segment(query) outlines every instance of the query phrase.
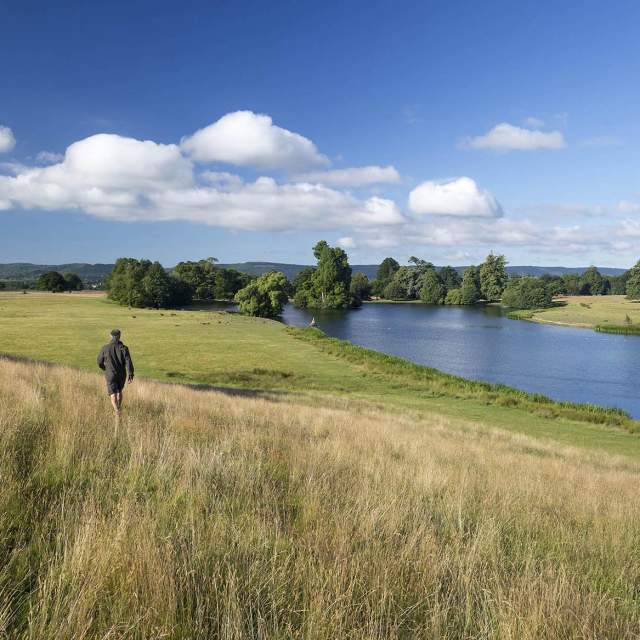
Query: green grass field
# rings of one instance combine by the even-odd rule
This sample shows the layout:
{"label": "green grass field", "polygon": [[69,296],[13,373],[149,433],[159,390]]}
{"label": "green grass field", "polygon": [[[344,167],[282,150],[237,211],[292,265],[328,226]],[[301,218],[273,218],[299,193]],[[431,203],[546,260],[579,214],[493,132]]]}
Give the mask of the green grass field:
{"label": "green grass field", "polygon": [[530,401],[528,394],[487,390],[484,386],[470,383],[384,356],[361,357],[364,350],[312,339],[303,332],[289,330],[281,323],[220,312],[133,310],[115,305],[99,294],[1,293],[0,298],[0,353],[74,366],[96,372],[95,356],[113,326],[121,327],[125,342],[131,346],[138,375],[165,381],[242,389],[245,394],[295,394],[322,406],[341,404],[346,399],[359,402],[363,406],[393,406],[397,411],[420,413],[428,412],[490,427],[496,427],[571,444],[634,456],[640,455],[640,437],[621,429],[595,423],[600,417]]}
{"label": "green grass field", "polygon": [[532,314],[530,318],[535,321],[589,328],[594,328],[598,325],[625,325],[628,317],[633,324],[640,325],[640,302],[627,300],[625,296],[567,296],[554,299],[562,305]]}

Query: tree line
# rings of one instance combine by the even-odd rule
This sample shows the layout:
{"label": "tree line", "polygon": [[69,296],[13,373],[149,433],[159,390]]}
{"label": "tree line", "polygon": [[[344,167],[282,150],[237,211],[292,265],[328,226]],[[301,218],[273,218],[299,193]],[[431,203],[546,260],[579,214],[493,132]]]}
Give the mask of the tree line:
{"label": "tree line", "polygon": [[65,273],[64,275],[56,271],[50,271],[43,274],[37,279],[35,287],[37,290],[54,292],[55,293],[73,291],[81,291],[84,287],[83,283],[79,276],[73,273]]}
{"label": "tree line", "polygon": [[428,261],[412,256],[408,265],[402,266],[392,257],[385,258],[379,266],[375,279],[371,282],[363,272],[352,273],[347,254],[342,248],[330,246],[324,239],[312,247],[317,264],[301,270],[290,283],[282,272],[272,271],[256,278],[232,269],[217,267],[215,258],[182,262],[168,272],[159,262],[120,257],[107,280],[108,296],[115,301],[133,307],[169,308],[188,305],[194,300],[236,300],[241,312],[254,316],[275,317],[281,314],[285,304],[291,300],[296,307],[314,309],[343,309],[359,307],[365,300],[418,301],[429,304],[468,305],[498,301],[513,309],[531,309],[549,307],[555,295],[592,295],[625,294],[632,299],[640,299],[640,262],[622,276],[604,276],[594,267],[589,267],[582,275],[570,274],[562,276],[544,275],[540,277],[507,275],[505,256],[490,253],[481,264],[466,267],[462,274],[450,266],[438,268]]}

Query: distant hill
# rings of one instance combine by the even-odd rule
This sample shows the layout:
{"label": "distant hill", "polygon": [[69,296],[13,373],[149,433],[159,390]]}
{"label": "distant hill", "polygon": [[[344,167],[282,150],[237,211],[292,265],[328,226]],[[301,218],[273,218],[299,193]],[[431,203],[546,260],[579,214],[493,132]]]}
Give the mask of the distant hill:
{"label": "distant hill", "polygon": [[[298,272],[310,265],[305,265],[270,262],[244,262],[242,263],[228,263],[218,265],[223,267],[232,268],[251,275],[260,275],[272,270],[281,271],[291,280],[296,276]],[[512,274],[538,276],[545,274],[556,275],[562,275],[571,273],[582,274],[587,267],[578,268],[533,266],[514,266],[506,266],[507,273]],[[374,279],[378,268],[377,264],[369,265],[351,265],[353,273],[359,271],[365,273],[369,279]],[[625,269],[604,267],[599,267],[600,272],[604,275],[620,275],[626,271]],[[457,270],[462,273],[467,266],[456,266]]]}
{"label": "distant hill", "polygon": [[28,263],[10,263],[6,264],[0,264],[0,280],[29,281],[35,280],[41,275],[49,271],[57,271],[61,273],[73,273],[77,275],[85,282],[98,282],[103,281],[106,277],[114,268],[114,264],[71,263],[55,265],[43,265]]}
{"label": "distant hill", "polygon": [[[75,273],[85,282],[102,282],[113,269],[113,264],[72,263],[55,265],[41,265],[29,263],[9,263],[0,265],[0,280],[23,281],[35,281],[41,274],[54,270],[63,273]],[[232,268],[251,275],[259,275],[273,270],[282,271],[290,281],[303,269],[310,265],[269,262],[250,261],[241,263],[219,263],[220,267]],[[507,273],[514,274],[539,276],[543,274],[560,275],[571,273],[581,274],[586,268],[549,267],[539,266],[506,266]],[[369,279],[374,279],[378,268],[378,264],[360,265],[351,265],[354,273],[359,271],[365,273]],[[604,275],[619,275],[625,272],[624,269],[604,267],[599,267],[600,272]],[[461,272],[467,267],[458,265],[457,270]]]}

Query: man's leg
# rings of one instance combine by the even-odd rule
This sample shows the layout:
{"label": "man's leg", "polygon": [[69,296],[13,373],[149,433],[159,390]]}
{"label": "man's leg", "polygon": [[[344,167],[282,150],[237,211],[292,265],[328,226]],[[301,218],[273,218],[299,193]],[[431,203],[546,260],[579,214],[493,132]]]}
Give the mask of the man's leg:
{"label": "man's leg", "polygon": [[123,396],[123,392],[121,389],[116,395],[117,401],[117,405],[118,409],[116,410],[120,411],[122,403]]}
{"label": "man's leg", "polygon": [[113,393],[111,394],[110,395],[110,399],[113,407],[116,413],[120,413],[120,403],[119,398],[118,400],[119,394],[117,393]]}

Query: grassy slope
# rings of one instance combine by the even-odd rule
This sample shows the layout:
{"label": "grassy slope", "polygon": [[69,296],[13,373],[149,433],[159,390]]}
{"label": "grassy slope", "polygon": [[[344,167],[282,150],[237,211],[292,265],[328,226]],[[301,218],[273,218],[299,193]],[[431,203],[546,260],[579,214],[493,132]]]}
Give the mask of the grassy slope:
{"label": "grassy slope", "polygon": [[244,398],[139,380],[128,390],[125,414],[116,432],[100,376],[73,369],[0,362],[0,636],[22,640],[167,638],[173,640],[279,638],[375,640],[420,638],[500,640],[637,638],[640,608],[638,547],[640,543],[639,462],[561,446],[437,416],[320,407],[293,401]]}
{"label": "grassy slope", "polygon": [[640,302],[627,300],[624,296],[573,296],[556,298],[557,301],[566,303],[566,305],[554,307],[533,315],[532,320],[583,327],[593,328],[598,325],[606,324],[617,325],[624,325],[626,316],[630,317],[634,324],[640,324]]}
{"label": "grassy slope", "polygon": [[553,419],[511,407],[488,403],[487,398],[452,399],[445,394],[408,383],[401,376],[391,379],[377,371],[319,348],[311,342],[296,339],[279,323],[203,311],[167,312],[144,310],[129,310],[110,303],[98,295],[24,294],[0,293],[0,351],[95,370],[95,356],[110,328],[117,326],[123,330],[125,342],[131,345],[138,374],[163,380],[262,389],[293,391],[310,397],[307,401],[322,404],[339,403],[342,396],[358,399],[365,405],[390,405],[403,411],[433,412],[463,421],[473,420],[484,424],[575,444],[636,456],[640,455],[640,438],[620,430],[579,421]]}

